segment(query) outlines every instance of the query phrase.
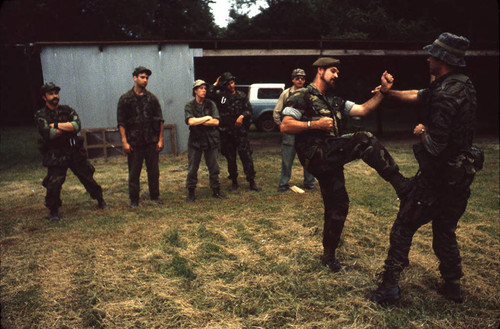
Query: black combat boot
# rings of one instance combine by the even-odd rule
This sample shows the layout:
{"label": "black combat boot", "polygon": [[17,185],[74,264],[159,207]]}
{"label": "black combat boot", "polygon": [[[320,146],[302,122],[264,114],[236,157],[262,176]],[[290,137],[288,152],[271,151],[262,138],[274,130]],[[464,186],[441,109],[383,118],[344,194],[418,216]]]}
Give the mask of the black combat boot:
{"label": "black combat boot", "polygon": [[232,183],[229,189],[231,191],[236,191],[238,188],[238,184],[237,179],[232,179]]}
{"label": "black combat boot", "polygon": [[98,208],[101,209],[105,210],[110,209],[110,208],[102,197],[97,200],[98,202]]}
{"label": "black combat boot", "polygon": [[463,298],[460,285],[460,281],[458,280],[445,280],[444,284],[438,289],[438,292],[446,298],[457,303],[461,303],[463,302]]}
{"label": "black combat boot", "polygon": [[191,203],[195,202],[195,188],[188,188],[188,195],[186,199],[186,202]]}
{"label": "black combat boot", "polygon": [[257,191],[257,192],[261,191],[261,188],[258,187],[253,179],[249,180],[249,186],[250,190]]}
{"label": "black combat boot", "polygon": [[401,173],[397,172],[399,173],[394,174],[390,180],[389,181],[389,182],[393,187],[397,195],[400,200],[404,199],[409,193],[412,190],[414,178],[408,178],[404,177]]}
{"label": "black combat boot", "polygon": [[401,297],[401,291],[397,283],[399,278],[399,274],[394,272],[385,271],[383,275],[383,280],[377,289],[370,298],[371,301],[383,305],[392,304],[398,301]]}
{"label": "black combat boot", "polygon": [[342,265],[337,261],[335,255],[335,251],[326,251],[326,249],[321,257],[321,261],[323,265],[327,267],[333,272],[338,272],[342,269]]}
{"label": "black combat boot", "polygon": [[218,188],[214,188],[213,190],[213,194],[212,196],[217,199],[222,199],[220,200],[226,199],[226,197],[220,193],[220,189]]}
{"label": "black combat boot", "polygon": [[58,213],[58,209],[51,209],[50,211],[49,220],[52,222],[59,222],[60,220],[59,214]]}

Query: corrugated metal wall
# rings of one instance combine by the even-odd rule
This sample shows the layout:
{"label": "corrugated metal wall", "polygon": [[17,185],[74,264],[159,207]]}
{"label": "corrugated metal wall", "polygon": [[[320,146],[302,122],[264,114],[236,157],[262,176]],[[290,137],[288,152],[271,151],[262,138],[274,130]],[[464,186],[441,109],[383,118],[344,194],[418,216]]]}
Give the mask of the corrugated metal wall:
{"label": "corrugated metal wall", "polygon": [[194,56],[201,56],[201,49],[191,49],[186,45],[163,45],[159,51],[158,44],[138,44],[133,45],[107,45],[99,47],[98,45],[59,45],[43,46],[41,53],[41,59],[44,82],[52,81],[61,87],[61,104],[66,104],[74,108],[80,116],[83,129],[91,128],[116,127],[116,108],[119,97],[133,86],[132,73],[134,68],[140,65],[145,66],[153,71],[147,89],[157,96],[161,105],[165,122],[176,124],[177,132],[178,150],[182,152],[187,151],[188,128],[184,121],[184,104],[192,98],[191,90],[194,79]]}

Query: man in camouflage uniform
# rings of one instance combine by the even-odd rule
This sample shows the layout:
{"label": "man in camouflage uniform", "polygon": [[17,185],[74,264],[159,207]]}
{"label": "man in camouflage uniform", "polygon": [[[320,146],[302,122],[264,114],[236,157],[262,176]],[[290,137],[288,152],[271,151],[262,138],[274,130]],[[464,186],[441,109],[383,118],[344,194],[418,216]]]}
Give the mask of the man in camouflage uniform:
{"label": "man in camouflage uniform", "polygon": [[476,171],[481,169],[484,157],[481,150],[472,146],[476,109],[476,91],[470,79],[458,69],[466,66],[464,58],[470,42],[466,38],[448,33],[443,33],[431,44],[423,48],[431,55],[428,59],[430,74],[434,78],[428,88],[420,90],[392,91],[385,92],[387,96],[409,103],[419,103],[425,106],[424,121],[415,127],[414,133],[421,141],[412,148],[419,165],[419,171],[415,179],[415,183],[407,197],[401,201],[399,212],[391,230],[389,250],[382,282],[370,300],[380,303],[391,303],[400,299],[399,276],[403,269],[409,265],[408,255],[414,233],[423,225],[432,221],[434,251],[440,262],[439,269],[444,280],[439,292],[447,298],[456,302],[463,302],[459,280],[463,275],[460,256],[455,233],[458,221],[464,212],[470,195],[470,187]]}
{"label": "man in camouflage uniform", "polygon": [[217,128],[219,124],[219,114],[216,106],[214,102],[206,98],[207,84],[204,80],[196,80],[193,85],[193,95],[196,97],[185,105],[185,118],[186,122],[189,126],[190,132],[188,142],[188,172],[186,182],[186,187],[188,190],[187,202],[195,202],[195,189],[198,181],[197,174],[202,155],[204,154],[209,173],[210,186],[213,192],[213,197],[219,199],[226,199],[220,192],[219,173],[220,172],[217,160],[218,150],[220,140]]}
{"label": "man in camouflage uniform", "polygon": [[138,66],[133,72],[134,87],[120,97],[117,108],[117,120],[122,142],[122,147],[128,158],[129,180],[129,195],[131,207],[137,207],[139,202],[140,182],[140,175],[143,163],[145,160],[147,170],[150,199],[154,202],[160,205],[164,203],[159,199],[159,153],[163,148],[164,144],[163,137],[163,118],[160,104],[155,95],[145,89],[152,71],[142,66]]}
{"label": "man in camouflage uniform", "polygon": [[[291,177],[293,163],[296,153],[294,145],[295,141],[295,136],[291,134],[282,133],[282,159],[281,172],[278,189],[280,193],[287,191],[290,187],[288,183]],[[280,96],[273,112],[273,118],[277,126],[281,126],[281,114],[286,100],[298,90],[304,86],[306,74],[304,70],[299,68],[293,70],[291,75],[293,84],[292,87],[285,89]],[[314,176],[305,169],[303,169],[303,174],[304,178],[303,183],[304,188],[308,190],[314,190],[315,181]]]}
{"label": "man in camouflage uniform", "polygon": [[218,78],[215,84],[215,88],[211,87],[208,97],[214,101],[218,107],[220,118],[219,128],[221,141],[221,153],[226,157],[228,166],[229,178],[233,181],[230,190],[235,191],[238,187],[237,179],[238,175],[236,154],[238,153],[242,163],[245,174],[251,190],[260,191],[255,182],[256,173],[254,167],[252,156],[252,152],[249,141],[248,132],[252,116],[252,108],[247,96],[244,92],[235,90],[235,78],[230,72],[226,72]]}
{"label": "man in camouflage uniform", "polygon": [[[299,90],[287,100],[282,123],[280,127],[282,133],[296,134],[295,145],[299,159],[303,166],[318,179],[324,203],[324,225],[323,240],[324,252],[322,258],[323,264],[335,272],[339,271],[342,267],[336,258],[335,253],[340,241],[341,234],[348,211],[349,200],[345,187],[343,168],[344,164],[359,158],[376,170],[381,177],[392,184],[399,196],[403,196],[408,184],[406,179],[400,174],[399,169],[393,159],[384,147],[371,133],[362,131],[347,135],[342,135],[346,119],[351,116],[364,116],[368,114],[378,106],[385,96],[379,91],[368,101],[360,105],[335,96],[332,92],[339,75],[339,59],[324,57],[315,61],[313,65],[316,69],[316,75],[314,81],[307,87]],[[383,92],[388,91],[392,86],[392,76],[385,71],[381,78]]]}
{"label": "man in camouflage uniform", "polygon": [[41,138],[39,143],[43,158],[43,165],[48,168],[48,172],[42,184],[47,189],[45,204],[50,211],[50,220],[56,222],[60,220],[58,210],[62,203],[60,197],[62,186],[65,180],[68,167],[75,174],[92,198],[98,200],[98,208],[105,209],[109,208],[104,200],[101,186],[94,180],[93,176],[95,169],[87,159],[82,141],[77,134],[81,128],[81,123],[77,111],[66,105],[59,105],[59,94],[60,88],[51,82],[44,84],[41,88],[41,95],[46,105],[35,114],[35,118]]}

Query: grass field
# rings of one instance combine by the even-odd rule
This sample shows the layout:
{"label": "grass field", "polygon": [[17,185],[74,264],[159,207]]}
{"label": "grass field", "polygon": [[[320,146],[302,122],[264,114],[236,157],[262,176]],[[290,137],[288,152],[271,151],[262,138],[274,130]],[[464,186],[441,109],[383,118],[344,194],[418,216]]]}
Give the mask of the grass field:
{"label": "grass field", "polygon": [[[457,233],[463,259],[465,302],[459,305],[445,300],[435,292],[440,280],[437,260],[433,253],[431,226],[427,225],[417,232],[410,255],[411,266],[403,273],[401,281],[403,297],[398,305],[384,308],[369,302],[367,297],[375,288],[387,252],[389,231],[398,209],[398,202],[392,188],[364,163],[357,161],[346,166],[345,171],[351,205],[338,254],[341,261],[352,267],[349,272],[332,273],[320,264],[323,208],[319,190],[302,194],[276,192],[280,166],[280,154],[277,146],[261,147],[253,153],[258,183],[264,190],[259,193],[249,191],[242,177],[239,191],[229,194],[225,160],[220,156],[222,189],[229,199],[220,201],[211,198],[206,168],[203,161],[200,170],[196,204],[185,204],[186,155],[161,156],[161,197],[166,204],[158,206],[147,200],[147,185],[144,172],[142,176],[143,200],[138,208],[128,209],[127,165],[124,157],[91,160],[96,168],[95,178],[104,188],[105,197],[112,209],[105,211],[99,210],[73,174],[69,173],[62,192],[61,223],[49,223],[44,205],[45,189],[40,185],[46,171],[36,150],[36,131],[31,128],[10,128],[1,130],[0,172],[1,328],[374,328],[498,328],[500,321],[499,275],[500,271],[499,194],[499,144],[496,138],[482,138],[476,142],[486,151],[486,163],[472,187],[472,194],[467,211],[459,223]],[[415,174],[416,164],[411,152],[411,140],[384,141],[406,175]],[[291,183],[302,186],[300,164],[296,161]]]}

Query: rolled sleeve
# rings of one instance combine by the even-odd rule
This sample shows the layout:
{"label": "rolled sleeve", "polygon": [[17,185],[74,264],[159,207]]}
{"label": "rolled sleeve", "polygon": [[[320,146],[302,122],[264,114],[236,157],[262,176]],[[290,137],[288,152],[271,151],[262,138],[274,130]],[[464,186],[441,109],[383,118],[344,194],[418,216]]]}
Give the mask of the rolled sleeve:
{"label": "rolled sleeve", "polygon": [[349,115],[350,111],[351,111],[355,104],[356,103],[348,100],[345,101],[344,109],[344,113],[347,115]]}
{"label": "rolled sleeve", "polygon": [[301,120],[302,116],[302,113],[298,110],[292,107],[285,107],[282,112],[283,116],[291,116],[297,120]]}

